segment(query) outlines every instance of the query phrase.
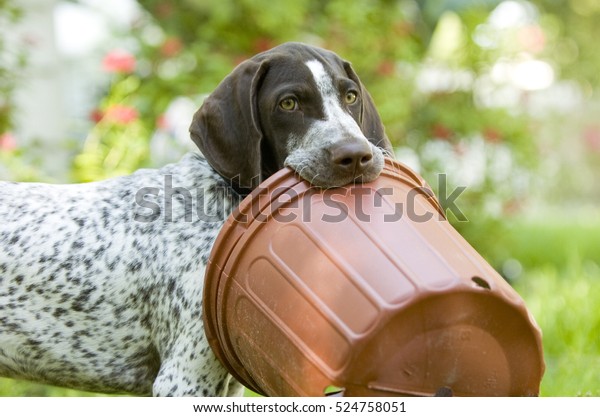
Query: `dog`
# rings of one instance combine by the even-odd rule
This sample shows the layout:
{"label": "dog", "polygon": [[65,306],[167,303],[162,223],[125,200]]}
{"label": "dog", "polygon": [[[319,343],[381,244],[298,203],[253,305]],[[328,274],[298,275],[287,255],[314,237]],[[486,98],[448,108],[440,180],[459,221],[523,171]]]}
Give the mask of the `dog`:
{"label": "dog", "polygon": [[220,83],[195,114],[190,127],[190,137],[200,150],[160,169],[141,169],[130,175],[91,183],[62,185],[0,182],[0,376],[22,379],[94,392],[163,396],[202,396],[241,395],[243,387],[228,374],[212,352],[204,334],[201,303],[205,267],[219,230],[240,199],[273,173],[286,166],[314,185],[326,188],[375,179],[382,170],[384,155],[393,151],[373,101],[351,66],[331,51],[299,43],[286,43],[242,62]]}

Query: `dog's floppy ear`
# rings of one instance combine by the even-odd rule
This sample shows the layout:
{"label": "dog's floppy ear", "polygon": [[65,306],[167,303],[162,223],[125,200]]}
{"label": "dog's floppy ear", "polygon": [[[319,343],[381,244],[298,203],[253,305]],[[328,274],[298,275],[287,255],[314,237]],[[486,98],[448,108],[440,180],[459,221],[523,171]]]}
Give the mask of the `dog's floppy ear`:
{"label": "dog's floppy ear", "polygon": [[261,147],[262,133],[258,119],[257,92],[267,68],[267,61],[251,59],[241,63],[222,81],[194,115],[190,128],[191,137],[211,165],[220,175],[232,181],[232,185],[244,193],[255,187],[264,179],[261,170]]}
{"label": "dog's floppy ear", "polygon": [[393,155],[393,148],[385,132],[385,130],[372,98],[362,83],[349,62],[344,61],[344,68],[350,79],[357,83],[361,89],[360,94],[362,98],[362,105],[360,117],[360,128],[367,139],[377,146],[389,152],[389,155]]}

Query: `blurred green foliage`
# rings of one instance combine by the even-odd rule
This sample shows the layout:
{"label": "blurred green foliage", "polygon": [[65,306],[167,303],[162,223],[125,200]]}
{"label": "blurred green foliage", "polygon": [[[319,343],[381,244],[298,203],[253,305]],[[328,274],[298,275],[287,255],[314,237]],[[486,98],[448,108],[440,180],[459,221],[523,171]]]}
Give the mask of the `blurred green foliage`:
{"label": "blurred green foliage", "polygon": [[[149,99],[140,92],[141,84],[140,78],[134,74],[127,74],[118,76],[111,86],[110,93],[104,97],[100,105],[102,113],[98,115],[97,123],[86,139],[82,151],[74,158],[74,172],[78,181],[84,182],[97,180],[112,176],[126,175],[143,165],[148,156],[148,146],[151,133],[150,127],[154,123],[139,117],[139,107]],[[144,112],[147,118],[148,112]]]}
{"label": "blurred green foliage", "polygon": [[[211,92],[236,64],[253,55],[286,41],[301,41],[318,45],[334,51],[351,62],[374,98],[389,136],[395,146],[411,148],[418,156],[426,154],[428,142],[444,141],[446,149],[438,158],[420,158],[419,165],[424,176],[438,192],[437,173],[448,172],[444,162],[469,148],[474,141],[486,141],[486,149],[507,148],[514,159],[513,168],[521,167],[524,174],[535,170],[531,120],[510,109],[477,105],[474,89],[475,81],[486,73],[503,50],[487,50],[477,45],[470,34],[486,20],[496,1],[448,2],[445,7],[434,7],[440,2],[396,0],[327,1],[311,0],[273,2],[257,0],[208,2],[203,0],[188,0],[177,3],[159,0],[139,0],[146,12],[132,27],[128,36],[136,62],[135,70],[114,73],[112,82],[98,109],[105,113],[111,105],[126,105],[137,109],[140,117],[131,123],[109,124],[103,118],[86,140],[83,150],[75,160],[73,175],[76,181],[90,181],[124,173],[147,163],[148,153],[143,151],[144,144],[171,100],[178,96],[197,97]],[[456,226],[483,251],[493,253],[493,247],[485,248],[489,240],[480,238],[484,227],[487,235],[498,233],[505,206],[525,195],[526,190],[516,190],[504,182],[502,192],[494,187],[494,172],[485,169],[477,186],[469,185],[459,202],[469,222],[455,222]],[[441,68],[451,81],[428,92],[418,88],[419,78],[427,68]],[[452,79],[461,72],[467,79],[463,86],[454,85]],[[493,198],[500,207],[492,213],[484,202]],[[466,184],[451,182],[445,186],[452,188]]]}

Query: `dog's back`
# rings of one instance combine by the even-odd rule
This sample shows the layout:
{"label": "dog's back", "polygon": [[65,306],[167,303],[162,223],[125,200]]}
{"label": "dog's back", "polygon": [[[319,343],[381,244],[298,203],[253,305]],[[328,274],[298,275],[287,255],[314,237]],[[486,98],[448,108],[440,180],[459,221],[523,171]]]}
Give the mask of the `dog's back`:
{"label": "dog's back", "polygon": [[[208,349],[193,351],[197,339],[203,337],[201,310],[202,279],[207,256],[224,218],[231,209],[231,196],[221,178],[199,157],[190,154],[180,163],[157,170],[142,170],[132,175],[89,184],[65,185],[2,183],[0,190],[0,309],[0,375],[96,391],[150,394],[161,365],[177,355],[173,350],[176,338],[192,338],[188,343],[180,343],[188,349],[183,366],[193,366],[194,357],[213,356]],[[197,205],[207,198],[214,212],[206,213]],[[224,379],[224,372],[215,379]]]}

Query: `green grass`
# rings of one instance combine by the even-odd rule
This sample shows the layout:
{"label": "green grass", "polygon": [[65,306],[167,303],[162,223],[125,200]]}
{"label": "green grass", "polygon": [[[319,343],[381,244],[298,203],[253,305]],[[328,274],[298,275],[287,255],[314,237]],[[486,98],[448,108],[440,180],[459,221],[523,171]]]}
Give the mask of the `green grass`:
{"label": "green grass", "polygon": [[542,329],[546,371],[542,382],[541,396],[600,396],[600,210],[583,208],[573,212],[562,210],[538,212],[511,221],[503,238],[505,257],[518,260],[524,271],[513,284],[515,288],[521,295]]}
{"label": "green grass", "polygon": [[526,268],[530,268],[551,265],[560,269],[576,259],[593,261],[600,264],[600,211],[593,209],[583,209],[573,212],[564,211],[560,212],[548,211],[514,219],[508,222],[506,236],[501,237],[503,257],[512,257],[518,259]]}
{"label": "green grass", "polygon": [[516,290],[521,294],[542,329],[544,352],[547,369],[542,382],[541,396],[600,396],[600,266],[590,261],[581,262],[573,260],[561,270],[551,266],[539,268],[524,274],[515,285]]}
{"label": "green grass", "polygon": [[62,388],[40,384],[33,383],[25,381],[15,380],[4,378],[0,378],[0,397],[70,397],[93,396],[98,396],[101,394],[97,394],[69,389]]}

